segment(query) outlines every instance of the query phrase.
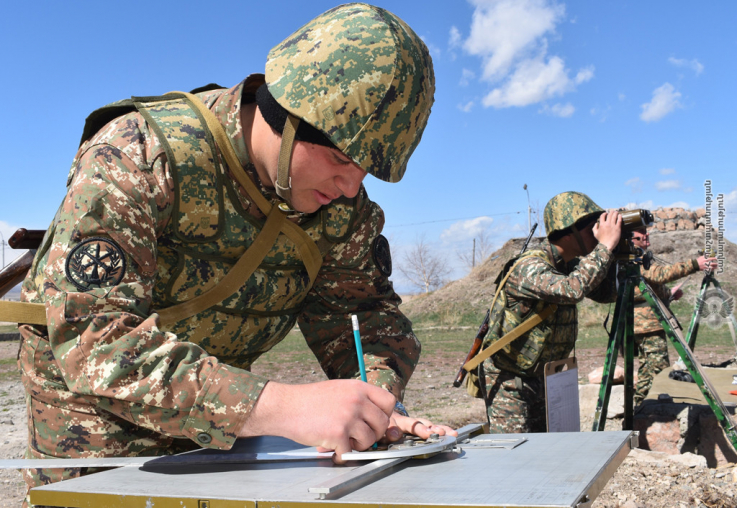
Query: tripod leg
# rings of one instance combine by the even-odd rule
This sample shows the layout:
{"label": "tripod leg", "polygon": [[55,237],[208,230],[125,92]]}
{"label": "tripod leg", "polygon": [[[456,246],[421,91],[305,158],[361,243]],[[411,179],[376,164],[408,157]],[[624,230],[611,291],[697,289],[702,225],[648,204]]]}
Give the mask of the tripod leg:
{"label": "tripod leg", "polygon": [[703,305],[703,298],[706,290],[711,280],[710,275],[705,275],[702,280],[699,293],[696,300],[694,311],[687,333],[686,338],[689,348],[693,351],[695,347],[695,344],[700,322],[700,317]]}
{"label": "tripod leg", "polygon": [[627,278],[625,286],[626,295],[625,328],[623,336],[624,344],[624,406],[624,411],[623,430],[633,430],[634,396],[634,310],[634,285],[632,279]]}
{"label": "tripod leg", "polygon": [[608,405],[616,366],[617,354],[624,330],[624,314],[623,307],[625,299],[625,284],[621,284],[618,291],[618,295],[614,313],[613,324],[608,344],[607,353],[603,370],[598,401],[594,418],[592,431],[603,431],[605,427]]}
{"label": "tripod leg", "polygon": [[722,427],[727,439],[735,450],[737,450],[737,430],[730,417],[729,413],[713,387],[701,368],[684,339],[681,330],[671,325],[675,321],[669,309],[667,309],[642,279],[639,286],[643,294],[658,318],[672,344],[685,364],[689,372],[702,393],[706,401],[711,408],[717,420]]}

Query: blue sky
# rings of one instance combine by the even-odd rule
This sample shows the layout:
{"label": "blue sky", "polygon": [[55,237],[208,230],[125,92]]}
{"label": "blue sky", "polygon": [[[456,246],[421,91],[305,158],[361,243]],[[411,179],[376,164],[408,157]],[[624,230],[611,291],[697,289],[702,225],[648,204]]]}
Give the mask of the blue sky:
{"label": "blue sky", "polygon": [[[471,250],[473,238],[485,233],[497,247],[510,237],[523,236],[527,227],[528,188],[531,208],[541,210],[549,198],[561,191],[575,190],[587,193],[603,207],[636,206],[704,207],[704,180],[711,179],[713,196],[722,193],[727,214],[725,237],[737,242],[737,162],[735,80],[737,3],[668,1],[559,2],[550,0],[392,0],[376,3],[402,17],[427,42],[433,57],[437,83],[436,101],[424,136],[401,183],[389,184],[366,178],[369,195],[385,209],[395,265],[401,264],[403,254],[421,238],[452,268],[453,279],[467,273],[456,252]],[[133,95],[156,95],[173,90],[188,90],[212,81],[230,87],[252,72],[262,72],[268,50],[302,24],[337,3],[318,0],[269,2],[219,1],[206,8],[203,2],[148,2],[19,2],[5,7],[0,26],[3,110],[0,128],[0,150],[3,155],[0,212],[0,231],[6,239],[18,227],[45,229],[64,195],[64,182],[87,115],[101,105]],[[398,273],[394,281],[400,291],[409,289]],[[17,253],[5,250],[6,263]]]}

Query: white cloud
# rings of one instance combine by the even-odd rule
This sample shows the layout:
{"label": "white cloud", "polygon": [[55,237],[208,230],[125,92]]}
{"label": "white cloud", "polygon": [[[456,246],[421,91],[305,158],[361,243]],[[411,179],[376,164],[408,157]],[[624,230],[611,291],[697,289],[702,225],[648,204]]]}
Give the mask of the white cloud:
{"label": "white cloud", "polygon": [[654,204],[652,200],[648,200],[643,202],[632,202],[625,204],[624,208],[628,210],[639,209],[643,209],[652,210],[655,208]]}
{"label": "white cloud", "polygon": [[450,48],[455,48],[460,46],[462,38],[460,31],[455,26],[451,26],[449,33],[449,39],[448,44]]}
{"label": "white cloud", "polygon": [[562,104],[558,103],[552,106],[545,105],[539,112],[545,113],[554,116],[565,118],[571,117],[575,111],[575,107],[571,103]]}
{"label": "white cloud", "polygon": [[464,47],[471,54],[483,57],[483,78],[492,81],[499,79],[505,75],[516,61],[533,53],[539,52],[546,43],[543,35],[554,32],[556,24],[561,21],[565,13],[565,7],[545,0],[470,0],[475,7],[469,38],[465,42]]}
{"label": "white cloud", "polygon": [[662,175],[674,174],[675,173],[675,169],[671,168],[663,168],[659,170],[659,173]]}
{"label": "white cloud", "polygon": [[694,71],[697,77],[704,70],[704,66],[696,59],[689,60],[685,59],[679,59],[672,57],[668,58],[668,62],[677,67],[684,67],[689,68]]}
{"label": "white cloud", "polygon": [[631,188],[631,189],[633,193],[637,193],[642,191],[643,182],[642,181],[639,177],[633,177],[625,182],[624,185]]}
{"label": "white cloud", "polygon": [[475,73],[472,71],[468,69],[464,68],[463,70],[462,68],[462,76],[459,85],[464,87],[469,85],[470,81],[475,78]]}
{"label": "white cloud", "polygon": [[646,122],[658,121],[677,108],[682,107],[679,101],[681,94],[668,82],[653,91],[653,97],[650,102],[641,105],[643,111],[640,116],[640,119]]}
{"label": "white cloud", "polygon": [[579,71],[574,80],[576,84],[580,84],[586,82],[590,80],[594,77],[594,66],[589,66],[585,68],[580,70]]}
{"label": "white cloud", "polygon": [[483,216],[455,223],[441,233],[440,238],[445,243],[451,243],[468,239],[478,236],[481,232],[485,230],[492,224],[494,220],[492,217]]}
{"label": "white cloud", "polygon": [[678,208],[691,209],[691,207],[688,202],[682,201],[678,201],[666,206],[668,208]]}
{"label": "white cloud", "polygon": [[737,187],[730,192],[725,194],[724,195],[724,204],[725,208],[730,209],[737,212]]}
{"label": "white cloud", "polygon": [[483,99],[484,106],[500,107],[526,106],[574,91],[577,85],[592,80],[595,69],[591,66],[579,70],[572,78],[559,55],[548,55],[548,36],[555,34],[556,25],[562,21],[565,15],[565,6],[558,4],[553,0],[470,0],[475,7],[469,36],[462,45],[468,53],[482,57],[481,79],[499,85]]}
{"label": "white cloud", "polygon": [[679,180],[664,180],[662,181],[658,181],[655,185],[657,190],[660,191],[675,190],[680,189],[682,184]]}
{"label": "white cloud", "polygon": [[570,78],[561,58],[553,56],[546,63],[542,58],[530,59],[520,62],[515,71],[505,83],[504,85],[493,90],[483,98],[483,106],[501,108],[515,106],[525,106],[563,95],[574,90],[576,82]]}
{"label": "white cloud", "polygon": [[621,102],[625,100],[626,99],[626,95],[623,93],[619,93],[618,96],[619,101]]}
{"label": "white cloud", "polygon": [[469,113],[472,109],[474,105],[474,101],[470,101],[465,104],[458,104],[458,109],[465,113]]}

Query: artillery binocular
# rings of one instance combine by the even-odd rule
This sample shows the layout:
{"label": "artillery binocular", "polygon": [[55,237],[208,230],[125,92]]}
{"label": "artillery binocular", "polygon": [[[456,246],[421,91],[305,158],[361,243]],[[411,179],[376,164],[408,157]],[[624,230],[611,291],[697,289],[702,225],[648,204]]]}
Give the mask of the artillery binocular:
{"label": "artillery binocular", "polygon": [[651,212],[645,209],[636,209],[619,212],[622,219],[622,230],[619,244],[615,250],[616,254],[624,256],[631,259],[643,257],[644,253],[643,249],[635,246],[632,242],[632,233],[637,230],[647,227],[653,224],[654,218]]}

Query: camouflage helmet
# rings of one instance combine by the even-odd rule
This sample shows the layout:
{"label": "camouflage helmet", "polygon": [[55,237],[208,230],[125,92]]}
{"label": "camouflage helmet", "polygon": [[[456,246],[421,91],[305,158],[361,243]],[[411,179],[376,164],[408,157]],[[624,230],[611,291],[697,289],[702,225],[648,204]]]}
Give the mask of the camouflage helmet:
{"label": "camouflage helmet", "polygon": [[383,9],[369,5],[353,3],[335,7],[306,24],[270,51],[266,64],[265,77],[269,92],[279,104],[295,117],[318,129],[341,151],[365,171],[384,181],[397,182],[402,178],[409,158],[419,142],[429,116],[434,94],[434,73],[428,49],[414,31],[395,15]]}
{"label": "camouflage helmet", "polygon": [[597,216],[604,212],[593,200],[586,195],[578,192],[569,191],[561,193],[553,197],[546,205],[544,212],[544,222],[547,236],[550,238],[551,234],[565,230],[592,216]]}

